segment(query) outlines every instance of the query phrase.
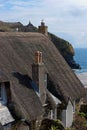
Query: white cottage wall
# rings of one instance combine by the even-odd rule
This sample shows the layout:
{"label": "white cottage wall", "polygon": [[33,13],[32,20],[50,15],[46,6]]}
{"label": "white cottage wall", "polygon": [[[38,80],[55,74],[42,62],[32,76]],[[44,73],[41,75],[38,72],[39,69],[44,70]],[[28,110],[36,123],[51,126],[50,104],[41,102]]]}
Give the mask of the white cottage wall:
{"label": "white cottage wall", "polygon": [[67,107],[67,109],[62,111],[62,121],[65,127],[70,127],[72,125],[73,119],[73,106],[71,102],[69,100]]}
{"label": "white cottage wall", "polygon": [[73,119],[73,106],[70,101],[69,101],[66,112],[66,127],[70,127],[72,125]]}

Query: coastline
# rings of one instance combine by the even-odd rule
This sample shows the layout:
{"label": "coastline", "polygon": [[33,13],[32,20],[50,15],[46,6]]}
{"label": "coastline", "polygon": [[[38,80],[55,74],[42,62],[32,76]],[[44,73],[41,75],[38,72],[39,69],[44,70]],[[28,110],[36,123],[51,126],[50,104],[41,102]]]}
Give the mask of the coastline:
{"label": "coastline", "polygon": [[86,89],[87,87],[87,72],[83,72],[81,73],[75,73],[76,75],[84,86]]}

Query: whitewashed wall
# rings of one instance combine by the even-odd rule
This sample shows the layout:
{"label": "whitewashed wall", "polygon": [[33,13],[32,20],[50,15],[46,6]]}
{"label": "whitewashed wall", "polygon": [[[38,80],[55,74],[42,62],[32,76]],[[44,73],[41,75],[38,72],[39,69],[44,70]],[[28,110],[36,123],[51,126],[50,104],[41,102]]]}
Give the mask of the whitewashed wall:
{"label": "whitewashed wall", "polygon": [[62,121],[65,127],[70,127],[72,125],[73,119],[73,106],[69,100],[68,106],[67,104],[67,109],[62,111]]}

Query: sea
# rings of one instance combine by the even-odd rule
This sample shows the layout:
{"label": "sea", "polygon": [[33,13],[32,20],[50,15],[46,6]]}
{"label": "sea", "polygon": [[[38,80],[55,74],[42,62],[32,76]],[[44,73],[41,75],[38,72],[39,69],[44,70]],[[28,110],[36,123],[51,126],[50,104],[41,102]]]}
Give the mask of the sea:
{"label": "sea", "polygon": [[87,72],[87,48],[74,48],[75,54],[74,59],[76,62],[77,63],[81,66],[81,69],[76,69],[75,71],[76,73],[80,73]]}

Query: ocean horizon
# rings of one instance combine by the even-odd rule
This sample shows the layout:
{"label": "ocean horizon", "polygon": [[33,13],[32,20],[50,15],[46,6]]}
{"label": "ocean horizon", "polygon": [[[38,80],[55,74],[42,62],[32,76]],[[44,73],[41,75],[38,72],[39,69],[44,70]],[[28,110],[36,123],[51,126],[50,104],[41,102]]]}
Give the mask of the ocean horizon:
{"label": "ocean horizon", "polygon": [[78,65],[79,64],[81,67],[81,69],[76,69],[75,71],[76,73],[80,73],[87,72],[87,48],[74,48],[75,54],[74,59]]}

